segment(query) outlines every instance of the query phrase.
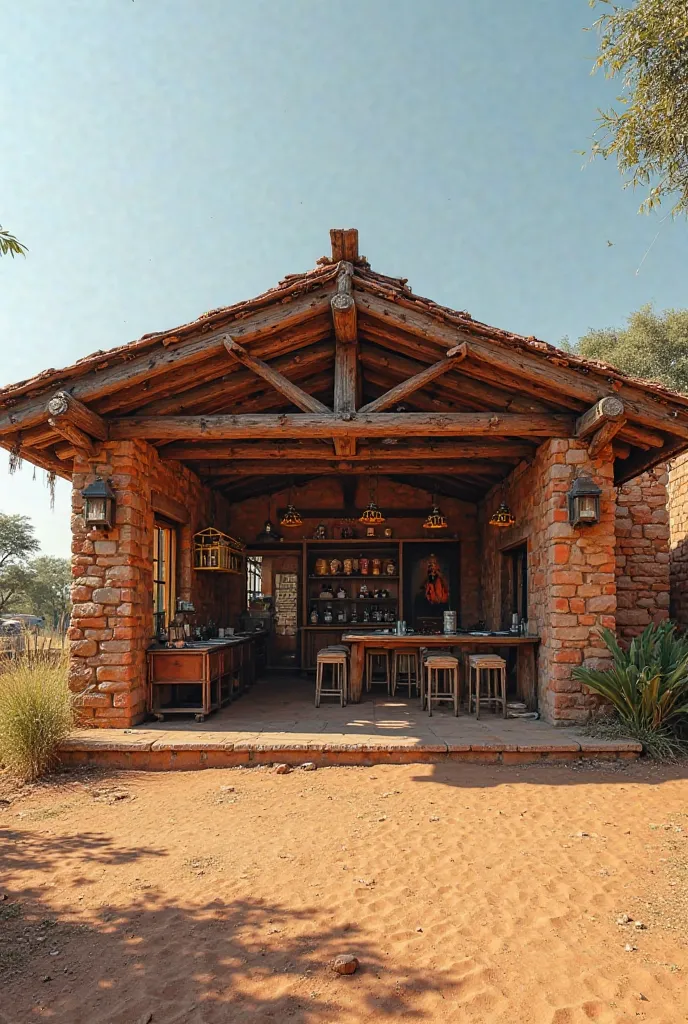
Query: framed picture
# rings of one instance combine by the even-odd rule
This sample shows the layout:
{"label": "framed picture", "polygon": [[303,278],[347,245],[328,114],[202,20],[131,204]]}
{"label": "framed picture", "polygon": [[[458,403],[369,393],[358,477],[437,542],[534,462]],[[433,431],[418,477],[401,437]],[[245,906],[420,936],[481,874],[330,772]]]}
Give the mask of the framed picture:
{"label": "framed picture", "polygon": [[438,543],[433,541],[409,542],[404,544],[403,574],[404,617],[414,629],[427,631],[442,630],[444,610],[457,610],[457,617],[460,625],[460,547],[458,542]]}

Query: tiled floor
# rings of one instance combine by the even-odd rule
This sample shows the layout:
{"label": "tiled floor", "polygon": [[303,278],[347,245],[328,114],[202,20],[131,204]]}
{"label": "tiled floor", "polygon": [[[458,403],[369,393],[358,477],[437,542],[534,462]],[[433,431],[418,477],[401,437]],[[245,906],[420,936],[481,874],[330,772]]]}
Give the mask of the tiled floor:
{"label": "tiled floor", "polygon": [[65,749],[76,752],[101,750],[149,752],[176,751],[229,751],[250,753],[285,750],[323,752],[400,753],[412,761],[414,753],[423,758],[469,752],[533,752],[590,756],[596,752],[637,752],[640,746],[630,741],[607,741],[589,738],[572,729],[555,728],[542,721],[506,719],[488,712],[479,721],[463,712],[456,718],[448,707],[435,709],[432,716],[421,710],[418,700],[387,696],[384,690],[374,691],[361,702],[343,708],[331,699],[314,708],[314,683],[294,676],[276,676],[263,679],[234,703],[197,724],[192,716],[170,716],[163,722],[148,722],[129,730],[79,730],[70,739]]}

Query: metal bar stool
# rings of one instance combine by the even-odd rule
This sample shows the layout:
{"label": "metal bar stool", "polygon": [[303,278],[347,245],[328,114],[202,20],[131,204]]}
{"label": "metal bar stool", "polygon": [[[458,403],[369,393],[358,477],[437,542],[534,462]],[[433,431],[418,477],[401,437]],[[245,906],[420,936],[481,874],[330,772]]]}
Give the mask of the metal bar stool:
{"label": "metal bar stool", "polygon": [[501,706],[502,717],[507,718],[506,685],[506,661],[502,658],[491,654],[475,655],[469,655],[469,683],[468,710],[470,715],[475,702],[476,714],[476,719],[480,719],[480,710],[481,702],[496,712],[498,707]]}
{"label": "metal bar stool", "polygon": [[[389,650],[386,648],[375,648],[371,647],[366,649],[366,691],[369,692],[373,683],[386,685],[388,694],[390,693],[391,685]],[[375,658],[384,662],[384,678],[380,679],[374,679],[375,669]]]}
{"label": "metal bar stool", "polygon": [[[346,706],[348,687],[348,653],[346,648],[335,649],[331,648],[323,648],[317,653],[316,672],[315,706],[320,707],[321,696],[335,696],[339,698],[342,707]],[[328,664],[331,668],[331,678],[329,682],[325,682],[325,670]]]}
{"label": "metal bar stool", "polygon": [[398,683],[407,684],[409,700],[411,696],[412,686],[415,686],[419,694],[421,690],[421,685],[419,667],[419,653],[415,650],[404,649],[394,649],[392,656],[392,670],[391,693],[395,696]]}
{"label": "metal bar stool", "polygon": [[455,717],[459,715],[459,666],[458,659],[449,652],[430,652],[425,659],[426,680],[425,685],[426,692],[425,696],[429,716],[431,716],[433,703],[449,702],[453,705]]}

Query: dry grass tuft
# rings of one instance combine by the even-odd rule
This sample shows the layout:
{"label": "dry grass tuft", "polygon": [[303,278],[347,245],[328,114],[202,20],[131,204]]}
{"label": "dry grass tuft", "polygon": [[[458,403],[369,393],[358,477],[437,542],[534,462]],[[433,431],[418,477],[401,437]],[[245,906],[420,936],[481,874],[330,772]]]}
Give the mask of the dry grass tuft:
{"label": "dry grass tuft", "polygon": [[74,695],[69,690],[67,678],[67,657],[54,652],[44,657],[28,651],[18,655],[0,675],[0,763],[15,776],[26,781],[33,781],[54,766],[58,759],[58,747],[74,726],[76,708]]}

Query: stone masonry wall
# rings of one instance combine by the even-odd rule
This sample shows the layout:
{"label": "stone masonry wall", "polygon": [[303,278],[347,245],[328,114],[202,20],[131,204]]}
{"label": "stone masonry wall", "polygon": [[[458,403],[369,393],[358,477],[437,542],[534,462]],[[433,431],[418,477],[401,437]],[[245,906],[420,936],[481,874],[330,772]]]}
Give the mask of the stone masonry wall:
{"label": "stone masonry wall", "polygon": [[657,623],[669,615],[670,593],[669,516],[667,489],[668,474],[665,466],[660,466],[619,487],[617,491],[616,529],[617,632],[620,637],[629,639],[638,634],[651,622]]}
{"label": "stone masonry wall", "polygon": [[[539,707],[544,718],[558,726],[583,722],[599,701],[571,677],[575,665],[604,668],[609,664],[608,652],[599,642],[598,631],[603,625],[615,629],[616,597],[615,555],[615,493],[609,447],[596,459],[590,461],[585,444],[574,440],[558,439],[541,444],[531,465],[520,464],[509,478],[504,489],[495,489],[481,506],[483,585],[485,617],[489,628],[501,628],[501,592],[504,552],[524,541],[528,549],[529,593],[529,621],[534,624],[541,639],[538,655],[538,685]],[[577,475],[590,475],[601,489],[601,521],[598,525],[575,528],[568,523],[567,493]],[[516,525],[508,530],[488,526],[489,517],[504,497],[516,518]]]}
{"label": "stone masonry wall", "polygon": [[[151,446],[142,441],[106,442],[96,460],[74,460],[72,534],[73,611],[68,637],[70,641],[70,688],[82,694],[82,716],[94,725],[127,727],[143,719],[146,707],[146,650],[152,635],[152,577],[154,522],[151,494],[155,491],[182,505],[189,513],[189,521],[178,528],[177,596],[194,601],[199,617],[223,621],[227,604],[227,594],[240,588],[240,578],[192,572],[192,533],[210,524],[226,529],[228,506],[179,463],[162,463]],[[97,476],[108,480],[116,496],[116,526],[107,532],[85,529],[81,490]]]}
{"label": "stone masonry wall", "polygon": [[668,480],[668,493],[670,540],[670,616],[683,629],[688,629],[688,452],[673,460],[669,465]]}

